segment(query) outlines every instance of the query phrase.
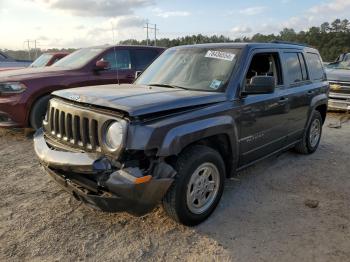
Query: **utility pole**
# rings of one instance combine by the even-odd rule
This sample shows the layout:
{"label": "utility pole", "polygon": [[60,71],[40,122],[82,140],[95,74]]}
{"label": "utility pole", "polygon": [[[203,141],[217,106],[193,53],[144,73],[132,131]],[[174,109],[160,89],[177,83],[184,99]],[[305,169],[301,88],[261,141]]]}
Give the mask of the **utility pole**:
{"label": "utility pole", "polygon": [[31,60],[30,46],[30,40],[29,39],[23,42],[26,43],[27,43],[28,53],[29,60]]}
{"label": "utility pole", "polygon": [[147,34],[146,41],[148,47],[149,44],[149,26],[148,19],[146,25],[144,28],[146,28]]}
{"label": "utility pole", "polygon": [[37,40],[34,40],[35,52],[35,60],[38,56],[37,44]]}
{"label": "utility pole", "polygon": [[[158,29],[156,24],[150,24],[147,20],[146,26],[143,28],[146,28],[147,32],[147,36],[146,41],[148,47],[149,43],[149,30],[154,30],[154,46],[158,45],[157,44],[157,31],[159,31],[159,29]],[[152,25],[154,26],[151,26]]]}
{"label": "utility pole", "polygon": [[154,28],[154,35],[155,39],[154,42],[155,40],[154,46],[157,46],[157,26],[155,23]]}

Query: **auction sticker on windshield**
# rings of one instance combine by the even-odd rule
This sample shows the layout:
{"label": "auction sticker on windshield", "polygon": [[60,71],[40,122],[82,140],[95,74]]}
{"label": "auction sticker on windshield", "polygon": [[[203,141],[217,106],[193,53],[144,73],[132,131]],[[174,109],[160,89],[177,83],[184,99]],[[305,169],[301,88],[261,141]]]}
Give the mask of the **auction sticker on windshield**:
{"label": "auction sticker on windshield", "polygon": [[233,61],[234,57],[235,59],[235,54],[233,54],[231,53],[218,51],[208,50],[205,56],[205,57],[210,58],[214,58],[229,61]]}

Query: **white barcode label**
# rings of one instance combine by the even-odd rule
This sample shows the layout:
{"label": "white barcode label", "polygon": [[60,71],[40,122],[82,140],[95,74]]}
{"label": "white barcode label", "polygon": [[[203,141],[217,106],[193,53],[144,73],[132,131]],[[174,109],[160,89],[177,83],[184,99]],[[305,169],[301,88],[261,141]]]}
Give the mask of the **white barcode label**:
{"label": "white barcode label", "polygon": [[234,57],[235,59],[235,54],[233,54],[231,53],[218,51],[208,50],[205,56],[205,57],[210,58],[214,58],[229,61],[233,61]]}

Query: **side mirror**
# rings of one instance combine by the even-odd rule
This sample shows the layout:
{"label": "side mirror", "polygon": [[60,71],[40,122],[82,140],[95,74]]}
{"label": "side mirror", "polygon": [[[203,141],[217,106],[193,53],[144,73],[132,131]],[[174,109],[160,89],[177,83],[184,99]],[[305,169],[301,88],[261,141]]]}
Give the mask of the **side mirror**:
{"label": "side mirror", "polygon": [[142,73],[142,71],[136,71],[135,74],[135,79],[137,79]]}
{"label": "side mirror", "polygon": [[104,60],[98,60],[95,65],[95,69],[96,71],[107,70],[109,67],[109,62]]}
{"label": "side mirror", "polygon": [[275,88],[275,78],[272,76],[255,76],[251,78],[250,83],[246,86],[244,91],[243,92],[244,95],[255,94],[269,94],[274,92]]}

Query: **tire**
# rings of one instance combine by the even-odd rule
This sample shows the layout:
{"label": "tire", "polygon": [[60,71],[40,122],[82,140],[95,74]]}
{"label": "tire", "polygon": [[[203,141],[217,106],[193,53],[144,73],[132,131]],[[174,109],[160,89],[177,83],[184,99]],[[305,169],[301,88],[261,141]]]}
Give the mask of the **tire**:
{"label": "tire", "polygon": [[[180,223],[187,226],[194,226],[204,221],[215,209],[222,195],[224,187],[224,182],[226,175],[224,161],[218,152],[209,147],[198,145],[189,148],[179,155],[174,167],[177,172],[174,182],[163,199],[163,206],[166,212],[171,218]],[[208,176],[203,175],[208,171]],[[212,190],[208,188],[213,186]],[[192,195],[192,199],[188,196]],[[203,202],[201,207],[202,199]]]}
{"label": "tire", "polygon": [[30,119],[29,119],[31,127],[36,130],[40,128],[41,128],[43,119],[44,119],[47,109],[48,101],[50,100],[50,96],[48,95],[46,96],[44,96],[38,99],[32,107],[30,115]]}
{"label": "tire", "polygon": [[[295,146],[295,150],[297,153],[304,154],[310,154],[314,153],[317,149],[320,142],[321,137],[322,133],[322,128],[323,120],[321,115],[319,111],[314,111],[312,115],[311,120],[307,128],[304,133],[302,140],[297,144]],[[315,129],[315,125],[318,126],[318,130],[313,133]],[[317,139],[315,136],[317,132]],[[310,134],[312,133],[313,135]],[[314,139],[311,138],[313,137]]]}

